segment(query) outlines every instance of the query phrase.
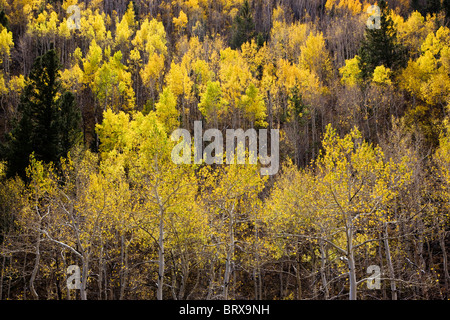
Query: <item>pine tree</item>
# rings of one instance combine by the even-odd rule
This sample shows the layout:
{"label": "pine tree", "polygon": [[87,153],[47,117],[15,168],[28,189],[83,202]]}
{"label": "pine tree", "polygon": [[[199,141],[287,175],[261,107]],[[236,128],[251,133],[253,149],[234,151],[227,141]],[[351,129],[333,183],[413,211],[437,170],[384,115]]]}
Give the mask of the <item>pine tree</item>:
{"label": "pine tree", "polygon": [[367,80],[372,78],[372,74],[375,68],[381,65],[394,71],[405,65],[406,61],[406,50],[397,40],[397,35],[392,18],[389,15],[389,9],[385,0],[381,0],[379,4],[381,13],[380,20],[380,29],[366,29],[365,35],[358,53],[358,62],[361,73],[362,80]]}
{"label": "pine tree", "polygon": [[80,110],[76,107],[75,96],[72,92],[66,90],[58,101],[59,109],[59,120],[60,142],[61,152],[60,156],[66,156],[68,151],[75,145],[81,141],[83,137],[82,132],[80,128],[81,121],[82,119]]}
{"label": "pine tree", "polygon": [[255,26],[252,15],[250,7],[248,0],[245,0],[241,8],[236,16],[234,20],[233,27],[233,31],[231,41],[231,46],[233,49],[240,48],[242,44],[252,39],[255,35]]}
{"label": "pine tree", "polygon": [[9,31],[10,31],[9,28],[9,24],[8,17],[6,15],[5,11],[2,9],[0,12],[0,24]]}
{"label": "pine tree", "polygon": [[81,137],[80,122],[81,118],[80,111],[76,108],[74,95],[62,89],[59,77],[60,64],[56,52],[53,48],[42,56],[36,58],[18,107],[19,115],[12,130],[9,134],[7,141],[3,147],[3,158],[8,162],[7,175],[12,176],[17,174],[23,178],[25,177],[25,169],[29,163],[29,155],[34,152],[36,160],[57,163],[61,156],[65,156],[69,150]]}

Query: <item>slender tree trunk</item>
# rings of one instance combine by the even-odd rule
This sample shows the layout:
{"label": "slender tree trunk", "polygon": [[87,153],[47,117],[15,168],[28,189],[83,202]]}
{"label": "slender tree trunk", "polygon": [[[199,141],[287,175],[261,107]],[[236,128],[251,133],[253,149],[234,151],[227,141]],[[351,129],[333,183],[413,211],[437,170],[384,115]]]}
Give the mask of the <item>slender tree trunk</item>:
{"label": "slender tree trunk", "polygon": [[86,291],[87,285],[88,272],[89,268],[89,254],[85,255],[86,254],[83,254],[82,261],[82,272],[81,279],[80,294],[81,300],[87,300],[87,295]]}
{"label": "slender tree trunk", "polygon": [[351,253],[348,258],[349,274],[350,285],[349,300],[355,300],[357,299],[357,295],[356,278],[355,267],[353,253]]}
{"label": "slender tree trunk", "polygon": [[214,266],[215,262],[215,259],[211,261],[210,272],[210,278],[206,300],[210,300],[212,296],[213,292],[215,277],[215,270]]}
{"label": "slender tree trunk", "polygon": [[261,265],[260,248],[258,243],[259,237],[259,232],[258,221],[259,220],[255,219],[255,229],[254,233],[255,239],[255,248],[254,246],[255,257],[254,278],[254,280],[255,300],[259,300],[262,299],[261,292],[262,288],[261,287]]}
{"label": "slender tree trunk", "polygon": [[[60,279],[57,277],[55,281],[57,294],[57,298],[58,300],[62,300],[62,292],[60,283]],[[55,259],[56,269],[59,270],[59,261],[58,254],[59,253],[55,252]],[[1,295],[0,298],[1,300]]]}
{"label": "slender tree trunk", "polygon": [[273,127],[273,119],[272,104],[272,100],[270,92],[270,90],[267,90],[268,106],[268,117],[269,129],[272,129]]}
{"label": "slender tree trunk", "polygon": [[284,264],[285,263],[281,262],[280,267],[279,277],[280,285],[279,284],[280,288],[280,297],[278,298],[283,299],[284,294],[283,287],[283,274]]}
{"label": "slender tree trunk", "polygon": [[[382,265],[383,257],[382,251],[383,245],[383,240],[380,239],[378,245],[378,257],[379,255],[380,266]],[[387,299],[386,287],[384,285],[382,288],[382,299],[385,300]]]}
{"label": "slender tree trunk", "polygon": [[349,220],[347,224],[347,246],[349,275],[349,284],[350,288],[349,293],[349,300],[356,300],[357,298],[356,274],[354,258],[353,245],[352,240],[353,242],[353,226],[351,222],[351,218],[349,214],[347,215],[349,215],[348,220]]}
{"label": "slender tree trunk", "polygon": [[159,232],[159,237],[158,241],[159,247],[158,254],[159,262],[158,275],[158,279],[157,286],[158,284],[157,293],[157,299],[159,300],[163,300],[163,296],[164,274],[165,270],[164,251],[164,240],[163,242],[164,234],[164,219],[163,210],[160,210]]}
{"label": "slender tree trunk", "polygon": [[[100,248],[100,252],[99,271],[99,278],[98,282],[99,288],[99,300],[102,300],[103,281],[104,260],[103,257],[103,245],[101,242]],[[105,294],[105,300],[107,298]]]}
{"label": "slender tree trunk", "polygon": [[297,291],[297,300],[301,300],[302,298],[302,288],[301,281],[300,264],[300,257],[298,256],[296,260],[296,267],[295,269],[296,273]]}
{"label": "slender tree trunk", "polygon": [[35,289],[34,284],[39,268],[40,260],[40,253],[41,233],[40,235],[41,220],[39,220],[38,232],[36,241],[35,254],[35,262],[33,270],[30,279],[29,283],[30,287],[30,290],[34,298],[34,299],[38,300],[39,296]]}
{"label": "slender tree trunk", "polygon": [[322,283],[324,290],[325,300],[329,300],[329,293],[326,276],[325,270],[326,258],[325,250],[324,245],[322,239],[320,243],[321,263],[321,269],[320,271]]}
{"label": "slender tree trunk", "polygon": [[[312,243],[309,244],[310,248],[311,264],[312,264],[311,273],[313,275],[317,274],[317,265],[316,261],[315,248]],[[317,286],[313,283],[315,283],[315,281],[311,284],[312,288],[312,293],[313,299],[318,299]]]}
{"label": "slender tree trunk", "polygon": [[125,241],[123,233],[121,236],[121,266],[120,287],[120,293],[119,300],[123,300],[126,286],[127,270],[128,270],[127,261],[127,248],[125,245]]}
{"label": "slender tree trunk", "polygon": [[229,286],[231,271],[231,267],[234,249],[234,240],[233,219],[233,214],[230,215],[229,232],[229,242],[226,259],[225,266],[225,270],[223,288],[223,295],[225,300],[229,299],[228,298]]}
{"label": "slender tree trunk", "polygon": [[[8,280],[8,287],[6,299],[9,299],[10,297],[11,288],[12,282],[11,284],[12,280],[12,277],[10,276]],[[12,266],[13,256],[12,254],[9,261],[9,269],[12,270]],[[24,295],[25,297],[26,295],[26,290]],[[25,254],[25,258],[26,260],[26,256]]]}
{"label": "slender tree trunk", "polygon": [[394,279],[395,277],[393,265],[390,252],[390,248],[389,243],[387,238],[388,236],[388,227],[386,222],[384,225],[385,230],[384,231],[384,242],[386,254],[386,258],[389,270],[390,283],[392,294],[392,300],[397,300],[397,296],[396,283]]}
{"label": "slender tree trunk", "polygon": [[316,121],[315,116],[316,118],[315,108],[312,108],[311,113],[312,129],[311,134],[312,132],[312,159],[316,158],[315,157],[316,141],[316,133],[317,135],[316,128]]}
{"label": "slender tree trunk", "polygon": [[[4,299],[3,298],[3,289],[4,277],[4,273],[6,261],[6,256],[7,255],[3,254],[2,261],[2,268],[0,278],[0,300]],[[4,252],[4,240],[2,243],[2,252]]]}
{"label": "slender tree trunk", "polygon": [[443,266],[445,278],[445,281],[446,293],[449,294],[449,282],[450,280],[448,268],[448,257],[446,251],[445,241],[445,237],[446,233],[444,229],[443,231],[442,229],[440,239],[440,244],[443,256]]}
{"label": "slender tree trunk", "polygon": [[190,271],[189,262],[187,258],[186,258],[183,253],[181,257],[182,265],[182,273],[181,278],[180,289],[178,294],[178,298],[179,300],[184,299],[186,292],[186,288],[187,280],[189,277]]}

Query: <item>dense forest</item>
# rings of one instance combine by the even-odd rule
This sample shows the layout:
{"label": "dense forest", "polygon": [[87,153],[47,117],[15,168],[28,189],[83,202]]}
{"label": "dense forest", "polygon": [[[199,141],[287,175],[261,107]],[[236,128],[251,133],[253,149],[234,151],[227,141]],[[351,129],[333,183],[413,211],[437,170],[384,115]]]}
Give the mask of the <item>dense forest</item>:
{"label": "dense forest", "polygon": [[[0,0],[0,299],[263,299],[280,300],[313,299],[450,299],[449,251],[450,247],[450,0],[394,0],[390,1],[330,0],[84,0]],[[261,175],[261,163],[173,163],[171,156],[176,144],[170,133],[181,127],[194,135],[194,123],[199,121],[207,129],[279,130],[279,171],[273,175]],[[67,280],[74,265],[80,268],[75,290],[68,288]]]}

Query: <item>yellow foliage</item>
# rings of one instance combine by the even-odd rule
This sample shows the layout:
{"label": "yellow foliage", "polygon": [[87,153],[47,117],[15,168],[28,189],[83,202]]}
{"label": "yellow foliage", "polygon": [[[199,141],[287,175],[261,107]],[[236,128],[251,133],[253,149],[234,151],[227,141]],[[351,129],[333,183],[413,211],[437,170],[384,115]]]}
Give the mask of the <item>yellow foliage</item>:
{"label": "yellow foliage", "polygon": [[362,11],[362,5],[360,1],[358,0],[327,0],[326,5],[325,3],[325,8],[330,11],[334,9],[345,9],[349,11],[352,15],[356,15],[361,13]]}
{"label": "yellow foliage", "polygon": [[272,49],[272,55],[277,59],[286,59],[292,62],[298,62],[300,52],[299,48],[304,45],[312,28],[310,24],[296,22],[292,24],[286,23],[284,19],[284,12],[281,6],[275,9],[274,8],[273,17],[273,26],[271,30],[271,38],[270,45]]}
{"label": "yellow foliage", "polygon": [[[185,89],[184,82],[185,80],[189,81],[188,75],[186,74],[186,70],[179,65],[172,62],[171,65],[169,72],[165,78],[166,82],[166,83],[170,88],[172,93],[177,97],[183,94]],[[190,89],[188,85],[186,89]]]}
{"label": "yellow foliage", "polygon": [[429,34],[421,46],[422,54],[415,60],[410,60],[407,66],[400,76],[400,82],[403,87],[427,103],[431,105],[446,103],[450,93],[450,65],[449,61],[450,53],[450,28],[442,27],[434,33]]}
{"label": "yellow foliage", "polygon": [[180,10],[179,16],[178,18],[174,17],[173,20],[173,22],[176,28],[181,31],[185,28],[188,22],[188,20],[187,16],[184,12],[183,10]]}
{"label": "yellow foliage", "polygon": [[236,106],[243,91],[252,81],[252,76],[248,65],[243,58],[239,51],[230,48],[220,51],[220,63],[219,78],[221,81],[221,85],[225,100],[227,100],[232,105]]}
{"label": "yellow foliage", "polygon": [[25,78],[23,75],[18,75],[20,76],[12,76],[10,80],[9,81],[9,85],[10,91],[20,94],[25,86],[26,85]]}
{"label": "yellow foliage", "polygon": [[218,120],[227,114],[228,110],[228,101],[224,97],[220,82],[216,81],[208,81],[205,90],[201,95],[200,103],[198,105],[198,109],[209,122],[213,122],[217,125]]}
{"label": "yellow foliage", "polygon": [[58,32],[58,22],[59,24],[58,14],[53,10],[49,13],[45,10],[38,14],[37,18],[32,20],[28,26],[28,32],[35,35],[40,37],[51,36],[55,36]]}
{"label": "yellow foliage", "polygon": [[12,32],[8,32],[6,28],[3,28],[0,33],[0,52],[1,56],[0,59],[0,63],[2,63],[6,60],[9,60],[10,56],[10,51],[13,46],[14,46]]}
{"label": "yellow foliage", "polygon": [[159,120],[165,127],[167,132],[171,132],[179,126],[179,120],[178,122],[179,114],[177,107],[177,102],[176,98],[169,87],[165,87],[163,91],[160,96],[159,102],[155,106],[157,115]]}
{"label": "yellow foliage", "polygon": [[0,75],[0,95],[4,95],[4,94],[8,93],[9,90],[8,89],[6,86],[6,85],[3,72],[1,72]]}
{"label": "yellow foliage", "polygon": [[84,73],[83,82],[92,87],[95,75],[99,69],[101,63],[103,59],[103,53],[101,47],[97,44],[95,40],[92,40],[87,54],[85,59],[83,59],[83,69]]}
{"label": "yellow foliage", "polygon": [[384,84],[391,85],[392,83],[392,81],[390,79],[392,73],[390,69],[391,68],[385,68],[382,64],[381,66],[377,66],[374,70],[373,77],[372,81],[378,84]]}
{"label": "yellow foliage", "polygon": [[164,67],[164,60],[165,62],[164,56],[154,53],[151,58],[148,62],[140,72],[141,77],[145,85],[153,87],[154,86],[156,81],[161,78],[163,69]]}
{"label": "yellow foliage", "polygon": [[246,91],[244,95],[242,95],[240,103],[240,107],[244,110],[244,114],[246,118],[250,121],[252,125],[254,124],[261,127],[266,127],[268,122],[265,122],[266,114],[266,108],[264,100],[260,93],[258,89],[254,84],[250,84]]}
{"label": "yellow foliage", "polygon": [[112,57],[110,57],[108,62],[104,63],[96,73],[93,84],[93,90],[100,102],[100,104],[104,109],[108,108],[112,108],[115,110],[124,110],[128,111],[133,109],[135,106],[135,94],[132,86],[131,77],[131,73],[127,71],[127,67],[121,63],[122,55],[121,51],[117,51]]}
{"label": "yellow foliage", "polygon": [[137,23],[136,22],[135,12],[134,10],[133,1],[130,1],[128,5],[127,11],[126,11],[124,15],[124,19],[126,19],[128,25],[133,31]]}
{"label": "yellow foliage", "polygon": [[355,58],[345,60],[345,65],[339,69],[340,74],[342,75],[341,82],[346,85],[351,86],[355,86],[358,82],[359,77],[361,72],[358,61],[358,56],[353,57]]}
{"label": "yellow foliage", "polygon": [[420,53],[420,48],[429,33],[434,32],[435,19],[430,18],[426,20],[418,11],[414,11],[408,18],[405,22],[400,16],[397,20],[394,20],[394,23],[398,31],[398,37],[399,41],[406,45],[413,53]]}
{"label": "yellow foliage", "polygon": [[284,60],[279,60],[277,64],[276,74],[278,79],[278,86],[285,89],[285,92],[289,92],[293,88],[296,86],[301,90],[305,92],[304,97],[307,100],[311,100],[314,95],[322,90],[320,82],[316,74],[307,69],[304,69],[295,64],[291,64]]}
{"label": "yellow foliage", "polygon": [[166,33],[163,24],[155,19],[150,20],[146,19],[141,23],[140,29],[136,32],[135,37],[132,41],[133,46],[134,46],[139,50],[145,52],[145,56],[149,58],[157,54],[164,57],[167,53],[166,41]]}
{"label": "yellow foliage", "polygon": [[130,68],[135,68],[139,67],[142,61],[141,60],[141,56],[139,50],[133,49],[130,52],[130,56],[128,62],[130,66]]}
{"label": "yellow foliage", "polygon": [[105,22],[106,16],[104,12],[100,14],[98,9],[93,12],[90,8],[83,11],[80,7],[81,12],[80,23],[80,33],[84,36],[90,41],[95,40],[99,44],[103,44],[111,41],[111,33],[106,30]]}
{"label": "yellow foliage", "polygon": [[130,27],[128,23],[128,20],[126,15],[124,15],[119,23],[118,19],[116,20],[116,24],[115,43],[116,45],[127,46],[128,46],[129,42],[129,40],[131,37],[133,33],[133,31]]}
{"label": "yellow foliage", "polygon": [[204,92],[206,88],[207,83],[214,78],[214,74],[213,73],[210,69],[208,63],[205,61],[200,59],[196,59],[193,64],[193,70],[194,72],[193,77],[193,81],[196,87],[198,93],[199,92]]}
{"label": "yellow foliage", "polygon": [[77,93],[81,88],[84,73],[81,69],[78,64],[75,64],[72,68],[63,70],[61,73],[61,79],[62,85],[65,89],[75,92],[73,93]]}
{"label": "yellow foliage", "polygon": [[304,45],[300,47],[301,52],[299,61],[299,65],[303,68],[308,70],[313,73],[317,75],[321,81],[327,81],[331,77],[332,69],[329,53],[326,47],[325,41],[322,33],[321,32],[315,35],[311,33],[308,37]]}

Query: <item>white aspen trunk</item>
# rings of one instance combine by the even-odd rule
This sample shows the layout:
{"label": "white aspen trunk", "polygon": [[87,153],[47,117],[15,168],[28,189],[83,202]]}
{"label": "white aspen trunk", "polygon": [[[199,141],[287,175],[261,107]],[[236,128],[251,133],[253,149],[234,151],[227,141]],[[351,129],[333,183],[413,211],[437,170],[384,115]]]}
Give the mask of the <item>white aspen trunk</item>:
{"label": "white aspen trunk", "polygon": [[215,259],[211,261],[210,270],[209,275],[210,273],[210,278],[209,282],[208,291],[207,295],[206,300],[210,300],[212,296],[213,292],[215,277],[215,270],[214,266],[215,262]]}
{"label": "white aspen trunk", "polygon": [[121,278],[121,287],[119,300],[123,300],[125,296],[125,291],[127,284],[129,270],[128,269],[128,247],[125,243],[124,236],[122,235],[121,239],[123,251],[122,271]]}
{"label": "white aspen trunk", "polygon": [[[39,295],[37,293],[34,286],[34,282],[36,278],[39,269],[40,257],[40,245],[41,239],[40,232],[38,232],[36,243],[35,258],[35,262],[33,270],[30,279],[29,283],[30,287],[30,290],[34,298],[37,300],[39,299]],[[39,224],[39,229],[40,227],[40,222]]]}
{"label": "white aspen trunk", "polygon": [[180,284],[180,288],[178,294],[178,299],[180,300],[184,298],[186,289],[187,279],[189,278],[190,270],[188,262],[186,258],[185,258],[183,254],[181,257],[182,264],[181,269],[182,267],[182,272]]}
{"label": "white aspen trunk", "polygon": [[257,221],[255,221],[255,245],[256,243],[255,250],[255,262],[256,262],[253,273],[254,273],[254,284],[255,296],[255,300],[260,300],[262,299],[262,295],[261,274],[261,262],[260,253],[259,255],[260,249],[258,243],[259,236],[257,224]]}
{"label": "white aspen trunk", "polygon": [[302,289],[300,273],[300,260],[298,257],[296,261],[296,266],[295,270],[296,274],[297,288],[297,300],[301,300],[302,298]]}
{"label": "white aspen trunk", "polygon": [[329,293],[327,281],[325,272],[325,268],[326,258],[324,246],[322,239],[320,243],[321,261],[321,271],[320,269],[322,284],[324,289],[325,299],[326,300],[330,299],[329,298]]}
{"label": "white aspen trunk", "polygon": [[443,266],[445,278],[445,286],[448,293],[449,288],[449,284],[450,278],[448,268],[448,258],[446,250],[445,241],[446,230],[442,230],[441,233],[440,240],[440,244],[443,255]]}
{"label": "white aspen trunk", "polygon": [[350,215],[349,214],[346,233],[347,235],[347,253],[349,273],[349,287],[350,285],[349,294],[349,300],[356,300],[357,298],[357,290],[356,273],[354,260],[353,245],[352,240],[353,242],[353,228]]}
{"label": "white aspen trunk", "polygon": [[164,273],[165,271],[164,250],[164,245],[163,236],[164,227],[163,212],[161,209],[160,213],[159,230],[159,238],[158,242],[159,246],[158,255],[159,260],[158,279],[157,286],[158,284],[157,293],[157,299],[162,301],[163,297]]}
{"label": "white aspen trunk", "polygon": [[390,248],[389,243],[387,237],[388,237],[387,224],[386,222],[384,225],[385,228],[384,233],[384,242],[386,254],[386,258],[389,270],[389,274],[390,278],[391,278],[390,283],[392,294],[392,300],[397,300],[397,295],[396,284],[395,280],[393,280],[395,277],[394,270],[391,258],[390,252]]}
{"label": "white aspen trunk", "polygon": [[355,267],[353,253],[351,253],[348,258],[349,274],[350,291],[349,294],[349,300],[355,300],[357,299],[357,295],[356,278]]}
{"label": "white aspen trunk", "polygon": [[223,288],[223,295],[225,300],[229,299],[228,298],[229,285],[230,279],[231,269],[231,265],[233,256],[234,248],[234,240],[233,219],[233,213],[234,207],[230,215],[229,228],[229,244],[227,252],[226,260],[225,265],[225,270]]}
{"label": "white aspen trunk", "polygon": [[[0,278],[0,300],[2,300],[3,296],[3,289],[4,277],[4,273],[6,261],[6,255],[3,255],[2,260],[2,268]],[[4,242],[6,241],[3,241],[2,244],[2,252],[4,252]]]}
{"label": "white aspen trunk", "polygon": [[[98,280],[99,290],[99,300],[102,300],[103,282],[103,272],[104,268],[103,249],[103,243],[101,243],[100,246],[100,252],[99,271],[99,276]],[[105,295],[105,301],[107,298],[106,293]]]}
{"label": "white aspen trunk", "polygon": [[[228,298],[229,284],[230,280],[231,268],[232,253],[234,249],[234,245],[233,247],[234,241],[232,231],[230,231],[230,240],[229,247],[227,251],[227,253],[225,265],[225,272],[224,276],[223,293],[224,299],[227,300]],[[231,225],[230,228],[232,228]]]}
{"label": "white aspen trunk", "polygon": [[124,287],[124,238],[123,233],[120,237],[120,242],[121,246],[120,257],[121,263],[120,261],[121,266],[120,273],[120,289],[119,300],[121,300],[123,299]]}
{"label": "white aspen trunk", "polygon": [[35,289],[34,284],[39,268],[40,258],[40,252],[41,234],[42,218],[36,206],[37,213],[39,217],[37,239],[36,238],[35,257],[35,262],[33,270],[29,282],[30,290],[34,298],[38,301],[39,297]]}
{"label": "white aspen trunk", "polygon": [[87,255],[83,254],[82,261],[82,271],[80,289],[80,294],[81,300],[87,300],[87,295],[86,291],[87,285],[88,272],[89,266],[89,255]]}

